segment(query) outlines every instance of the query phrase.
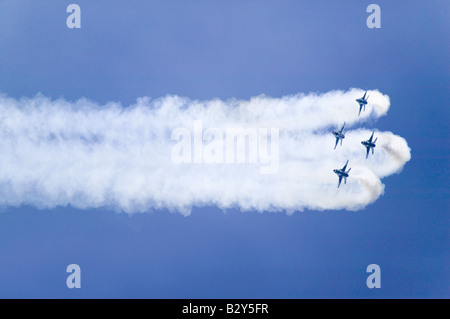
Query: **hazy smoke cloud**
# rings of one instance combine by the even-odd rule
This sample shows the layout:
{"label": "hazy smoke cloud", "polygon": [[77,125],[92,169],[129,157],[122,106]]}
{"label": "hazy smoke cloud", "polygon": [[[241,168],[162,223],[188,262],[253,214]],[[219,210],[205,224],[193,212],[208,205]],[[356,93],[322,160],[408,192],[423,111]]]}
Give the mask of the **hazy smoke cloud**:
{"label": "hazy smoke cloud", "polygon": [[[363,95],[363,90],[353,89],[349,91],[333,91],[323,94],[300,94],[277,98],[258,96],[246,101],[232,99],[225,101],[219,100],[197,101],[175,96],[169,96],[154,100],[140,97],[134,105],[126,107],[113,103],[101,106],[85,99],[73,103],[63,100],[52,100],[40,95],[33,98],[15,99],[0,95],[0,206],[32,205],[42,208],[70,205],[78,208],[109,207],[131,213],[148,211],[154,208],[166,208],[188,214],[193,206],[214,205],[223,208],[238,208],[242,210],[275,211],[293,211],[307,209],[360,209],[375,201],[385,190],[380,178],[399,172],[411,156],[406,140],[389,132],[374,132],[378,139],[374,154],[365,159],[365,149],[360,142],[369,138],[373,130],[360,128],[364,121],[372,122],[387,113],[390,105],[389,98],[377,91],[369,91],[370,96],[366,111],[358,115],[359,107],[355,100]],[[203,129],[212,128],[225,132],[227,128],[279,128],[278,168],[275,174],[261,174],[261,163],[174,163],[170,155],[177,142],[171,139],[172,130],[182,127],[194,133],[194,121],[202,120]],[[338,179],[332,170],[343,166],[348,158],[352,170],[347,184],[337,188]],[[348,130],[343,145],[333,150],[335,140],[330,131],[341,127],[346,120]],[[237,152],[246,151],[238,148]]]}

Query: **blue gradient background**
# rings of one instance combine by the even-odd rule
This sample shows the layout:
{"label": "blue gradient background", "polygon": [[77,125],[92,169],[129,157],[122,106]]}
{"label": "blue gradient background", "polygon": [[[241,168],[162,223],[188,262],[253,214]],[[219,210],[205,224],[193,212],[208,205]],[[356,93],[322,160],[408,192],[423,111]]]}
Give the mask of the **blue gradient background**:
{"label": "blue gradient background", "polygon": [[[157,97],[174,94],[200,99],[236,97],[246,99],[262,93],[276,97],[299,92],[323,92],[354,87],[379,90],[391,98],[389,114],[373,125],[381,130],[390,130],[406,139],[412,151],[412,159],[400,174],[383,179],[386,194],[362,211],[307,211],[288,216],[284,213],[224,212],[214,207],[195,208],[189,218],[162,210],[131,216],[102,209],[84,210],[62,207],[50,210],[38,210],[33,207],[3,208],[0,214],[0,297],[5,298],[450,298],[449,209],[449,99],[450,5],[448,1],[374,1],[381,6],[382,29],[368,29],[366,8],[372,1],[14,1],[0,0],[0,91],[12,97],[33,96],[40,92],[52,98],[63,97],[72,101],[84,96],[99,103],[118,101],[127,106],[141,96]],[[66,27],[66,7],[71,3],[80,4],[82,13],[82,29],[72,31]],[[82,289],[66,288],[66,266],[72,263],[80,264],[82,272]],[[382,289],[368,289],[366,267],[373,262],[381,266]]]}

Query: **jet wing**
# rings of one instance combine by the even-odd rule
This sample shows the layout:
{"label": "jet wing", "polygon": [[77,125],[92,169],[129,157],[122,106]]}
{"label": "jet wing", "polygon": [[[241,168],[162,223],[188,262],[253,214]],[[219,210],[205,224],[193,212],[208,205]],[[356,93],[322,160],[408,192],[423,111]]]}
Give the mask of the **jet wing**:
{"label": "jet wing", "polygon": [[339,174],[339,178],[338,189],[340,185],[342,180],[342,176],[340,175]]}
{"label": "jet wing", "polygon": [[366,160],[368,158],[370,147],[367,146],[366,149],[367,149],[366,156]]}
{"label": "jet wing", "polygon": [[334,148],[335,150],[339,141],[339,139],[337,136],[336,139],[335,148]]}

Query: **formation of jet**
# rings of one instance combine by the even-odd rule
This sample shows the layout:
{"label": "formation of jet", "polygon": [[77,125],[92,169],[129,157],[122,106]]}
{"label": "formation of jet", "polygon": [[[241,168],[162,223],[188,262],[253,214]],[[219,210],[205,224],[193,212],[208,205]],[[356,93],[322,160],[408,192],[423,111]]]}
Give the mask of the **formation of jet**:
{"label": "formation of jet", "polygon": [[[349,161],[348,160],[342,169],[334,169],[333,172],[338,175],[339,180],[337,188],[339,188],[343,178],[345,185],[348,177],[349,177],[350,167],[347,172],[346,169]],[[370,150],[372,150],[372,154],[374,154],[374,149],[376,146],[376,142],[378,138],[373,139],[374,135],[374,130],[369,139],[360,143],[367,149],[366,156],[367,160]],[[345,121],[342,127],[339,131],[332,131],[332,133],[336,139],[334,150],[336,148],[339,142],[342,146],[342,141],[345,137],[344,130],[345,124]],[[365,97],[367,96],[367,90],[362,97],[356,100],[360,106],[358,116],[361,114],[361,110],[365,110],[369,96]]]}
{"label": "formation of jet", "polygon": [[349,177],[349,173],[351,169],[350,167],[348,170],[349,171],[346,171],[346,167],[347,167],[349,161],[347,159],[347,161],[343,168],[341,169],[334,169],[333,172],[338,175],[339,180],[338,187],[337,185],[338,189],[341,183],[343,178],[344,178],[344,183],[345,185],[348,177]]}
{"label": "formation of jet", "polygon": [[374,149],[376,146],[375,144],[377,140],[377,137],[373,142],[372,140],[374,135],[374,131],[368,141],[362,141],[361,144],[365,146],[367,150],[366,155],[366,160],[368,157],[370,149],[372,149],[372,154],[374,154]]}
{"label": "formation of jet", "polygon": [[364,94],[365,95],[361,98],[355,100],[358,102],[358,103],[360,107],[359,110],[359,112],[358,117],[360,114],[363,107],[365,112],[365,106],[367,105],[367,101],[369,96],[368,95],[366,99],[367,90]]}
{"label": "formation of jet", "polygon": [[332,131],[332,133],[336,138],[336,143],[334,149],[336,149],[336,147],[340,139],[341,143],[340,143],[342,146],[342,141],[345,137],[344,132],[343,134],[343,130],[344,128],[346,123],[344,121],[344,123],[340,131]]}

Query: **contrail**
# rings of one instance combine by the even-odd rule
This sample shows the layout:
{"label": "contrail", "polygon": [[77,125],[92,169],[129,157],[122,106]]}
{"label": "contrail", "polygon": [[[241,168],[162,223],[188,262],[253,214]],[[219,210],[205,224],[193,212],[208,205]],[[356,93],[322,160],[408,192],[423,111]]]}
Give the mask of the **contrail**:
{"label": "contrail", "polygon": [[[100,105],[86,99],[71,102],[63,99],[52,100],[44,96],[16,99],[0,94],[0,205],[4,207],[30,205],[44,209],[70,205],[82,209],[104,207],[129,213],[143,212],[164,208],[188,215],[193,207],[212,205],[225,209],[236,208],[243,210],[270,211],[332,210],[339,209],[358,210],[375,201],[385,190],[381,178],[401,171],[404,165],[411,157],[409,147],[404,139],[390,132],[375,131],[378,140],[374,155],[365,160],[365,149],[359,142],[367,139],[373,130],[361,127],[366,120],[371,122],[387,114],[390,106],[389,97],[375,90],[369,91],[370,99],[365,111],[358,116],[359,105],[354,101],[364,93],[360,88],[347,91],[332,91],[322,94],[298,94],[277,98],[259,96],[246,100],[229,99],[225,100],[216,99],[201,101],[175,96],[167,96],[153,100],[147,97],[137,99],[135,104],[125,107],[116,102]],[[352,169],[347,184],[337,188],[337,177],[331,170],[343,167],[347,158]],[[333,150],[335,140],[330,131],[341,126],[345,120],[348,129],[343,145]]]}

